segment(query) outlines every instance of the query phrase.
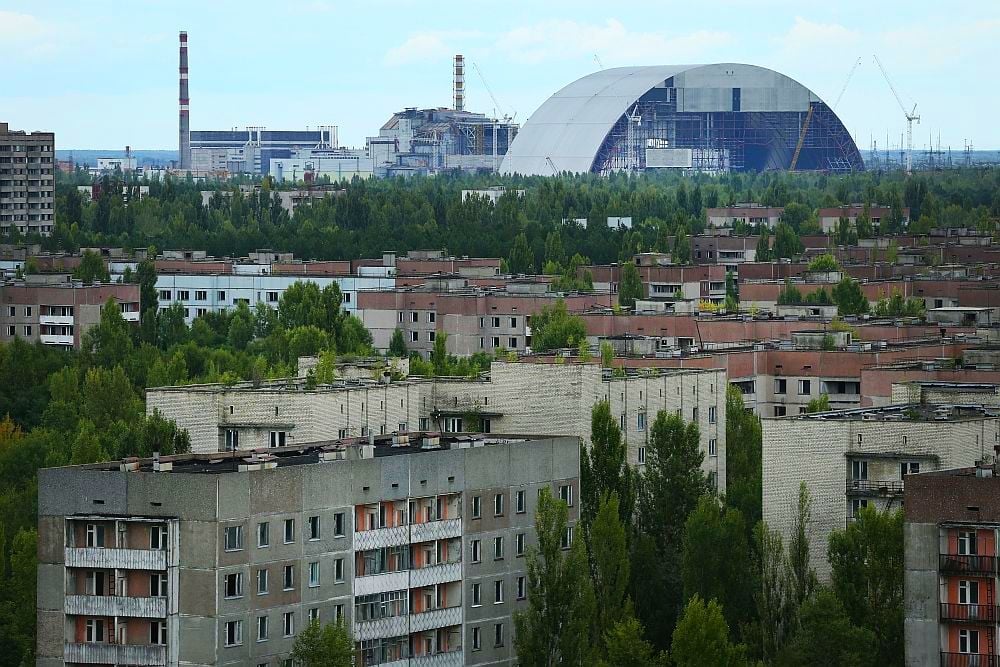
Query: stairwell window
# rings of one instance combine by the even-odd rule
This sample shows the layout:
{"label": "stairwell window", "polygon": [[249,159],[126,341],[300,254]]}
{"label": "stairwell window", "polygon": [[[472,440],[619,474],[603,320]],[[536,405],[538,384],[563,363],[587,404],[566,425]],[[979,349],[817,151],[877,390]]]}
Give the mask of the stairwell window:
{"label": "stairwell window", "polygon": [[521,514],[526,513],[526,493],[523,489],[517,491],[515,496],[516,500],[516,513]]}

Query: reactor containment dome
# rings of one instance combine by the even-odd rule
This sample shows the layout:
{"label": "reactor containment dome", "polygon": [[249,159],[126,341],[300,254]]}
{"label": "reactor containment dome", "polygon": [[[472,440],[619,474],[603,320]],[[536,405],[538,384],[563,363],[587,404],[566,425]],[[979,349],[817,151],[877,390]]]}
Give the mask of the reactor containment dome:
{"label": "reactor containment dome", "polygon": [[789,77],[766,68],[742,64],[619,67],[598,71],[567,85],[544,102],[521,128],[499,167],[504,174],[551,175],[563,172],[604,174],[666,169],[682,169],[713,173],[776,170],[841,172],[862,171],[865,166],[856,144],[836,114],[813,92]]}

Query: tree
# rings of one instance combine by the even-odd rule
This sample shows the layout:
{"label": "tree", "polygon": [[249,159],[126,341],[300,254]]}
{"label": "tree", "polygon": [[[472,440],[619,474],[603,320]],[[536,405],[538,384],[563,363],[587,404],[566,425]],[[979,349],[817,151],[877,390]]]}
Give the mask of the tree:
{"label": "tree", "polygon": [[777,302],[780,305],[798,305],[802,303],[803,299],[798,287],[791,283],[790,279],[786,278],[783,286],[779,292]]}
{"label": "tree", "polygon": [[832,254],[826,253],[816,257],[808,263],[807,271],[810,272],[822,273],[835,272],[840,270],[840,266]]}
{"label": "tree", "polygon": [[810,542],[809,535],[812,503],[811,494],[803,480],[800,485],[792,534],[788,546],[789,567],[791,575],[791,591],[793,607],[798,610],[806,599],[810,596],[817,585],[817,577],[810,563]]}
{"label": "tree", "polygon": [[395,328],[391,337],[388,351],[389,357],[402,358],[406,358],[408,355],[407,347],[401,329]]}
{"label": "tree", "polygon": [[757,262],[768,262],[773,260],[772,249],[770,243],[770,235],[768,229],[762,230],[756,247],[755,258]]}
{"label": "tree", "polygon": [[672,253],[672,263],[681,265],[690,263],[691,259],[691,242],[684,225],[679,225],[676,231]]}
{"label": "tree", "polygon": [[581,317],[569,313],[564,300],[560,298],[551,306],[544,306],[540,312],[532,317],[532,350],[537,351],[545,351],[563,348],[576,348],[581,340],[586,340],[586,327]]}
{"label": "tree", "polygon": [[684,531],[681,569],[685,597],[689,599],[695,596],[718,600],[730,627],[736,628],[753,619],[752,586],[748,585],[753,579],[747,530],[744,519],[739,510],[723,507],[715,496],[705,495],[688,517]]}
{"label": "tree", "polygon": [[449,360],[447,352],[447,340],[448,336],[445,331],[437,332],[431,353],[430,358],[436,376],[443,376],[448,374],[449,366]]}
{"label": "tree", "polygon": [[806,407],[806,413],[826,412],[831,410],[829,399],[829,394],[823,393],[818,397],[809,401]]}
{"label": "tree", "polygon": [[188,336],[188,328],[186,323],[184,306],[179,302],[174,302],[160,312],[157,317],[158,331],[158,344],[161,349],[167,350],[174,346],[185,342]]}
{"label": "tree", "polygon": [[508,262],[511,274],[529,274],[534,272],[534,254],[529,245],[527,237],[523,231],[516,236],[508,258]]}
{"label": "tree", "polygon": [[735,387],[729,384],[726,395],[726,455],[727,477],[725,502],[727,506],[732,507],[740,511],[748,525],[748,533],[762,517],[762,435],[760,419],[746,408],[742,393]]}
{"label": "tree", "polygon": [[100,321],[97,326],[91,327],[84,335],[82,346],[85,351],[91,355],[96,364],[106,367],[110,367],[124,363],[132,350],[132,341],[128,324],[123,318],[118,303],[110,296],[108,300],[102,307]]}
{"label": "tree", "polygon": [[603,640],[606,651],[606,657],[598,662],[599,667],[655,667],[660,664],[664,667],[668,664],[666,653],[657,655],[653,646],[643,638],[643,627],[633,615],[627,615],[613,623],[604,633]]}
{"label": "tree", "polygon": [[846,529],[832,532],[829,539],[828,557],[832,568],[832,587],[854,625],[872,630],[876,638],[878,664],[889,665],[902,664],[903,644],[903,510],[880,512],[871,506],[862,509]]}
{"label": "tree", "polygon": [[82,255],[80,263],[73,272],[73,277],[88,285],[96,281],[105,282],[110,282],[110,274],[106,265],[99,253],[89,250],[85,250]]}
{"label": "tree", "polygon": [[848,276],[844,276],[833,289],[831,296],[838,309],[839,316],[863,314],[869,312],[869,303],[857,282]]}
{"label": "tree", "polygon": [[735,273],[727,270],[726,277],[726,294],[725,305],[727,312],[739,312],[739,291]]}
{"label": "tree", "polygon": [[617,493],[613,493],[609,496],[605,496],[595,519],[589,530],[589,548],[591,559],[592,578],[597,611],[594,618],[594,628],[598,638],[604,630],[613,626],[615,622],[633,614],[627,594],[630,576],[625,527],[620,518],[620,508]]}
{"label": "tree", "polygon": [[782,667],[797,667],[801,665],[809,665],[819,667],[872,667],[878,663],[875,659],[875,637],[871,631],[853,625],[836,595],[828,589],[818,589],[803,605],[800,612],[800,627],[791,640],[780,653],[776,664]]}
{"label": "tree", "polygon": [[643,298],[643,285],[637,268],[632,261],[627,261],[622,265],[621,278],[619,283],[618,296],[618,303],[623,307],[634,307],[636,300]]}
{"label": "tree", "polygon": [[672,636],[670,657],[673,664],[679,667],[741,667],[747,665],[746,647],[741,644],[731,644],[729,637],[729,629],[720,606],[714,599],[707,603],[699,596],[695,594],[688,602]]}
{"label": "tree", "polygon": [[593,405],[591,417],[591,433],[589,449],[581,443],[581,521],[587,530],[594,520],[603,501],[613,495],[617,498],[621,523],[627,527],[631,526],[636,490],[635,472],[627,463],[627,449],[622,439],[618,424],[611,412],[609,402],[604,400]]}
{"label": "tree", "polygon": [[789,225],[781,221],[776,227],[775,240],[773,248],[773,254],[774,258],[794,258],[803,252],[803,245],[796,231]]}
{"label": "tree", "polygon": [[856,219],[856,228],[858,239],[865,239],[872,238],[873,234],[873,227],[870,214],[870,205],[867,201],[863,207],[861,214]]}
{"label": "tree", "polygon": [[754,593],[754,600],[760,632],[760,653],[767,662],[772,662],[783,647],[793,631],[796,613],[793,600],[790,570],[780,533],[769,528],[765,522],[759,521],[754,530],[755,553],[756,557],[755,568],[760,579]]}
{"label": "tree", "polygon": [[240,301],[230,317],[227,335],[228,343],[233,347],[239,350],[244,350],[254,337],[255,325],[255,318],[246,302]]}
{"label": "tree", "polygon": [[283,291],[278,304],[278,320],[285,329],[289,330],[304,326],[314,326],[329,334],[336,336],[343,316],[341,309],[342,296],[337,283],[331,283],[321,289],[315,282],[297,281]]}
{"label": "tree", "polygon": [[528,603],[525,609],[514,613],[515,636],[514,643],[520,664],[526,667],[549,667],[557,664],[579,666],[590,664],[589,632],[594,614],[594,594],[591,586],[583,540],[574,539],[568,551],[563,548],[568,526],[568,509],[564,501],[553,498],[549,489],[543,488],[539,494],[535,522],[538,545],[530,548],[527,555]]}
{"label": "tree", "polygon": [[317,620],[312,621],[295,639],[291,655],[294,662],[303,667],[352,667],[354,660],[354,642],[345,621],[341,618],[335,622],[323,625]]}
{"label": "tree", "polygon": [[314,325],[304,325],[295,328],[288,332],[288,354],[290,362],[304,356],[317,356],[321,351],[330,347],[329,337],[325,331]]}

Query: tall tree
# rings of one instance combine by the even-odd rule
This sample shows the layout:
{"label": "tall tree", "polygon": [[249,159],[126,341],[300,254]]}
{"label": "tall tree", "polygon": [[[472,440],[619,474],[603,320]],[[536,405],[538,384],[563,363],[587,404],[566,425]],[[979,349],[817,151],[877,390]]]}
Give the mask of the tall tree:
{"label": "tall tree", "polygon": [[[589,545],[592,567],[592,577],[597,610],[594,619],[594,636],[600,638],[602,633],[620,620],[633,615],[631,604],[628,599],[629,567],[626,532],[619,515],[619,501],[616,493],[606,496],[590,529]],[[599,652],[606,656],[606,646],[599,646]]]}
{"label": "tall tree", "polygon": [[403,358],[409,355],[403,335],[402,330],[397,328],[393,332],[390,341],[388,352],[390,357]]}
{"label": "tall tree", "polygon": [[623,307],[633,307],[637,299],[644,298],[642,281],[637,268],[633,261],[626,261],[622,267],[618,290],[618,303]]}
{"label": "tall tree", "polygon": [[441,331],[436,334],[434,345],[431,352],[430,359],[436,376],[448,375],[449,361],[447,351],[447,340],[448,336],[446,332]]}
{"label": "tall tree", "polygon": [[833,288],[831,294],[832,298],[838,309],[838,314],[842,316],[849,315],[866,314],[869,310],[869,303],[867,298],[862,291],[858,282],[848,276],[844,276]]}
{"label": "tall tree", "polygon": [[560,298],[551,306],[544,306],[541,311],[532,317],[532,350],[537,351],[546,351],[555,349],[577,347],[581,341],[586,340],[586,327],[581,317],[568,313],[564,299]]}
{"label": "tall tree", "polygon": [[616,495],[621,523],[627,529],[631,526],[636,494],[635,471],[627,464],[627,448],[622,440],[619,425],[611,413],[609,401],[604,400],[596,403],[592,409],[590,447],[581,446],[581,522],[588,528],[593,522],[604,499],[612,495]]}
{"label": "tall tree", "polygon": [[767,262],[772,261],[773,255],[770,240],[770,235],[768,230],[765,227],[760,234],[756,248],[755,257],[756,261],[761,262]]}
{"label": "tall tree", "polygon": [[606,656],[597,663],[599,667],[655,667],[659,666],[666,667],[669,662],[665,654],[657,654],[653,646],[643,638],[643,628],[637,619],[631,614],[616,621],[604,632],[603,641],[606,648]]}
{"label": "tall tree", "polygon": [[713,599],[707,603],[699,596],[695,594],[688,602],[672,636],[670,658],[676,667],[742,667],[748,664],[745,645],[733,644],[730,640],[730,633],[720,605]]}
{"label": "tall tree", "polygon": [[762,517],[762,436],[760,419],[745,407],[742,392],[731,384],[727,389],[726,398],[726,504],[740,511],[748,525],[749,532]]}
{"label": "tall tree", "polygon": [[534,272],[534,265],[535,261],[534,254],[529,245],[527,237],[523,231],[516,236],[508,258],[508,263],[511,273],[518,274],[529,274]]}
{"label": "tall tree", "polygon": [[759,629],[759,652],[766,662],[771,663],[776,657],[793,631],[795,613],[789,567],[780,533],[771,529],[761,520],[754,529],[755,547],[755,567],[760,582],[755,586],[754,599]]}
{"label": "tall tree", "polygon": [[73,272],[73,277],[88,285],[96,281],[105,282],[110,282],[110,274],[106,265],[100,254],[86,249],[83,253],[79,264]]}
{"label": "tall tree", "polygon": [[784,258],[791,259],[796,257],[803,252],[803,245],[795,229],[786,223],[781,222],[776,226],[775,241],[772,249],[774,258]]}
{"label": "tall tree", "polygon": [[590,579],[585,548],[582,539],[573,540],[568,551],[563,548],[568,526],[568,509],[565,502],[553,497],[549,489],[543,488],[539,494],[535,522],[538,545],[529,549],[527,557],[528,585],[528,603],[526,609],[514,613],[515,637],[514,642],[520,664],[526,667],[553,667],[557,665],[581,666],[590,664],[591,655],[589,631],[595,611],[594,594]]}
{"label": "tall tree", "polygon": [[873,667],[878,664],[875,653],[875,637],[871,631],[854,626],[836,595],[828,589],[818,589],[803,605],[800,612],[800,628],[780,653],[775,663],[781,667],[797,667],[801,665],[820,667]]}
{"label": "tall tree", "polygon": [[133,346],[128,323],[123,319],[120,308],[112,296],[102,307],[100,321],[97,326],[91,327],[84,335],[82,346],[85,351],[92,356],[94,363],[109,368],[123,363],[132,351]]}
{"label": "tall tree", "polygon": [[791,575],[791,591],[795,608],[799,609],[803,603],[812,593],[817,585],[817,577],[810,563],[810,543],[809,534],[811,521],[812,501],[811,494],[803,480],[800,485],[792,534],[788,546],[788,556]]}
{"label": "tall tree", "polygon": [[354,663],[354,642],[344,620],[340,619],[335,623],[322,624],[318,621],[313,621],[296,636],[291,655],[295,663],[304,667],[351,667]]}
{"label": "tall tree", "polygon": [[832,586],[854,625],[870,629],[875,633],[879,664],[886,665],[902,664],[903,644],[903,510],[881,512],[872,507],[861,509],[854,521],[843,530],[833,532],[830,536],[828,555],[832,570]]}

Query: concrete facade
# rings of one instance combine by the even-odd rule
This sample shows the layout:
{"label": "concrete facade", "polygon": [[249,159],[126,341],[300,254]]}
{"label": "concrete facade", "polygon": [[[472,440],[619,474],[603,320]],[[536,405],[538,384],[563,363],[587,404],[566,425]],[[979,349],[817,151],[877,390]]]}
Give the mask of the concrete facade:
{"label": "concrete facade", "polygon": [[579,439],[542,436],[440,438],[435,434],[413,434],[413,439],[377,438],[373,446],[357,440],[275,449],[260,457],[248,453],[189,456],[42,470],[39,481],[38,664],[285,665],[297,635],[313,618],[325,623],[344,617],[353,633],[358,666],[385,664],[437,667],[514,664],[512,612],[524,606],[527,592],[525,553],[536,540],[533,529],[537,498],[542,487],[569,501],[568,548],[579,513]]}
{"label": "concrete facade", "polygon": [[826,549],[831,531],[844,529],[862,506],[898,509],[903,497],[904,475],[970,465],[990,451],[1000,432],[1000,417],[994,411],[968,405],[910,404],[882,408],[839,411],[779,419],[763,417],[763,519],[788,538],[793,530],[799,484],[804,481],[812,494],[811,561],[822,581],[829,580],[830,567],[826,557]]}
{"label": "concrete facade", "polygon": [[6,232],[13,226],[22,234],[37,233],[49,236],[54,226],[54,204],[55,188],[54,177],[55,135],[51,132],[27,132],[10,129],[8,123],[0,122],[0,231]]}
{"label": "concrete facade", "polygon": [[600,400],[608,400],[613,414],[619,418],[631,465],[643,465],[651,424],[660,410],[675,413],[699,425],[705,472],[713,476],[721,490],[725,488],[725,402],[726,374],[720,369],[651,370],[619,377],[604,372],[598,364],[553,364],[522,362],[494,362],[488,379],[456,379],[410,380],[385,384],[372,381],[343,382],[308,390],[302,380],[272,383],[256,389],[249,385],[152,388],[147,391],[147,412],[157,411],[189,432],[193,452],[218,452],[234,446],[243,449],[265,448],[283,441],[288,445],[338,437],[362,437],[415,429],[454,432],[479,429],[500,433],[547,431],[552,434],[579,437],[589,441],[592,407]]}

